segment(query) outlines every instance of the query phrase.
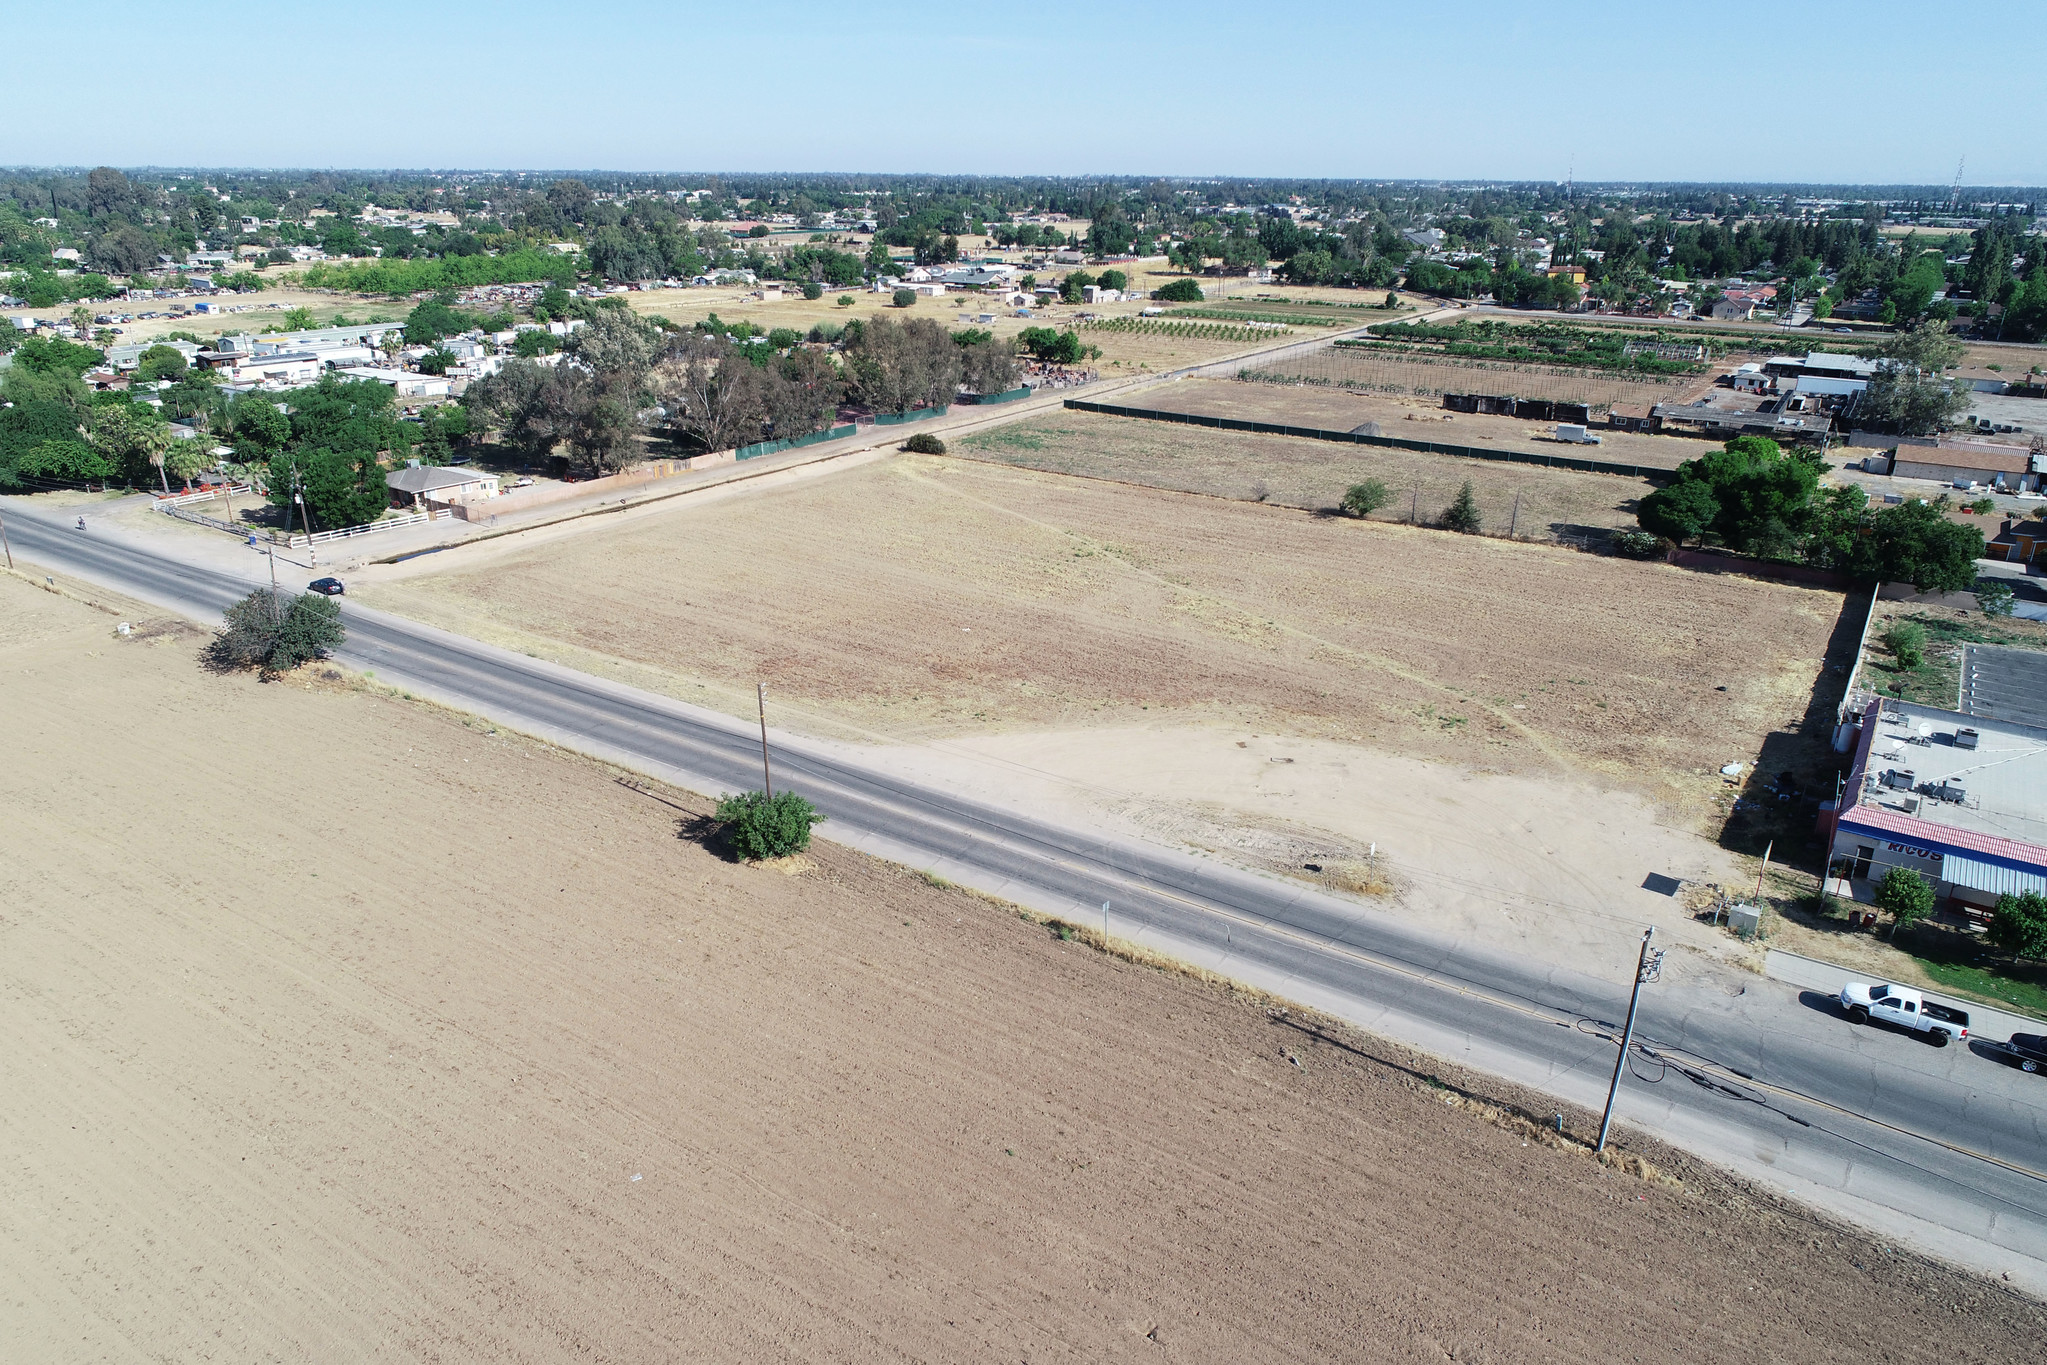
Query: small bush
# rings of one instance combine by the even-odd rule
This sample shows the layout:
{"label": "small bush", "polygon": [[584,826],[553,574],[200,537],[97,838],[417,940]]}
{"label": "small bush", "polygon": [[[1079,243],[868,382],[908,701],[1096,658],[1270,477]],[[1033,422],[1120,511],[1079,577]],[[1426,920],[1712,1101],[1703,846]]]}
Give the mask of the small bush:
{"label": "small bush", "polygon": [[840,307],[851,307],[855,305],[857,301],[855,297],[850,295],[841,295],[836,301],[836,305]]}
{"label": "small bush", "polygon": [[1341,511],[1350,516],[1362,518],[1384,506],[1391,500],[1391,492],[1383,481],[1372,479],[1351,486],[1344,495],[1339,505]]}
{"label": "small bush", "polygon": [[1913,670],[1924,664],[1925,629],[1912,621],[1895,621],[1879,637],[1901,669]]}
{"label": "small bush", "polygon": [[1967,504],[1965,510],[1975,514],[1988,514],[1997,511],[1997,505],[1991,497],[1982,497]]}
{"label": "small bush", "polygon": [[892,306],[899,308],[908,308],[915,304],[918,296],[915,291],[909,288],[897,288],[892,295]]}
{"label": "small bush", "polygon": [[741,858],[755,860],[785,856],[808,849],[812,826],[826,819],[803,797],[786,791],[771,798],[758,791],[735,796],[721,795],[714,817]]}
{"label": "small bush", "polygon": [[1988,936],[1992,944],[2016,959],[2047,960],[2047,897],[2036,891],[2000,895],[1995,908]]}
{"label": "small bush", "polygon": [[1192,278],[1183,278],[1174,280],[1152,292],[1152,299],[1163,302],[1185,303],[1202,302],[1205,296],[1200,286]]}
{"label": "small bush", "polygon": [[1622,557],[1645,560],[1655,558],[1663,553],[1664,542],[1661,537],[1642,530],[1622,530],[1613,534],[1610,541],[1614,553]]}
{"label": "small bush", "polygon": [[921,432],[910,436],[901,449],[907,452],[934,455],[944,455],[948,449],[941,439],[928,433]]}
{"label": "small bush", "polygon": [[208,659],[215,667],[227,669],[256,667],[266,674],[281,673],[324,656],[346,639],[337,604],[330,598],[315,594],[292,595],[260,588],[226,610],[224,626],[208,649]]}
{"label": "small bush", "polygon": [[1980,585],[1975,593],[1979,607],[1987,617],[2010,617],[2014,612],[2016,595],[2009,585],[1999,582],[1985,582]]}
{"label": "small bush", "polygon": [[1462,486],[1455,500],[1441,515],[1440,524],[1443,528],[1467,534],[1477,533],[1481,528],[1481,515],[1477,506],[1472,483],[1467,480]]}
{"label": "small bush", "polygon": [[823,289],[822,285],[815,281],[806,283],[803,287],[803,297],[807,300],[816,300],[822,297]]}
{"label": "small bush", "polygon": [[1931,914],[1934,906],[1934,889],[1921,874],[1909,868],[1893,867],[1888,871],[1875,889],[1873,899],[1877,908],[1894,916],[1890,935],[1895,938],[1897,933]]}

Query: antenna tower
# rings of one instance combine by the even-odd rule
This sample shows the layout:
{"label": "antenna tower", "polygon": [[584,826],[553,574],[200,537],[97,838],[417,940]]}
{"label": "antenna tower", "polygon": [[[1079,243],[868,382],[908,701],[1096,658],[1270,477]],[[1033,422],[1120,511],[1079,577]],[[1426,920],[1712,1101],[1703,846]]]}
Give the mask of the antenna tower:
{"label": "antenna tower", "polygon": [[1960,205],[1960,193],[1963,171],[1967,157],[1963,155],[1958,161],[1957,168],[1951,190],[1950,203],[1952,210],[1959,213]]}

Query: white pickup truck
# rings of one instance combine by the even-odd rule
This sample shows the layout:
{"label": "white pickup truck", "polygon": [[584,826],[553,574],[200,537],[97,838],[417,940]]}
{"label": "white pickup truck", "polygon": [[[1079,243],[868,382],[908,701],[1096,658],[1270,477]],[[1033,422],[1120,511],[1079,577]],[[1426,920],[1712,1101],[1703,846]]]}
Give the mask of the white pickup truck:
{"label": "white pickup truck", "polygon": [[1881,983],[1850,981],[1843,986],[1839,1000],[1854,1024],[1881,1022],[1927,1035],[1927,1041],[1941,1047],[1968,1037],[1969,1016],[1965,1011],[1927,999],[1916,989]]}

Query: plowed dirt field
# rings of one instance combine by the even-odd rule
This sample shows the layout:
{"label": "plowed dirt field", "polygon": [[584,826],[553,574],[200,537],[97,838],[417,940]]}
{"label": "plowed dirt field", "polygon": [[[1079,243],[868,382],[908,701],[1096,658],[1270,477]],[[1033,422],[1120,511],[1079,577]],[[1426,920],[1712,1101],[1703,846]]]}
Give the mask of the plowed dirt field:
{"label": "plowed dirt field", "polygon": [[609,770],[397,700],[303,677],[278,685],[202,672],[189,628],[114,636],[111,617],[0,576],[0,709],[10,721],[0,772],[0,1357],[10,1361],[1443,1361],[1917,1361],[1985,1365],[2031,1358],[2047,1320],[2037,1302],[1880,1246],[1713,1172],[1645,1148],[1682,1186],[1606,1169],[1481,1102],[1514,1097],[1365,1038],[1056,938],[1004,909],[830,847],[782,871],[732,864],[688,836],[702,801],[623,788]]}

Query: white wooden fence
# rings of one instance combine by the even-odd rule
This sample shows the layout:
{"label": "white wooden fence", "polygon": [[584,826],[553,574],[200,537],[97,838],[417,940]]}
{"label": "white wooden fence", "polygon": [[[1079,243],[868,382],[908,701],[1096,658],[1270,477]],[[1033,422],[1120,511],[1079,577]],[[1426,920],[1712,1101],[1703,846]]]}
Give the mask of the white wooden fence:
{"label": "white wooden fence", "polygon": [[436,511],[421,511],[383,519],[372,523],[314,533],[309,536],[301,533],[288,536],[285,543],[294,548],[351,538],[423,523],[448,514]]}

